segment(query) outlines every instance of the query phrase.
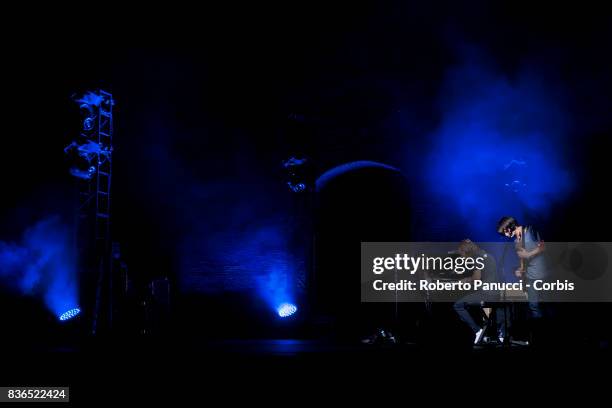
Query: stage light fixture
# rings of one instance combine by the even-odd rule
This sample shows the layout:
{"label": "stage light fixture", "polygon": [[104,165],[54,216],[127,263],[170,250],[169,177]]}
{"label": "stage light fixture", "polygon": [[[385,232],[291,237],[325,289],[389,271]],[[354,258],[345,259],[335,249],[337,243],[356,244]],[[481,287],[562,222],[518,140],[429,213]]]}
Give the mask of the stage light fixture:
{"label": "stage light fixture", "polygon": [[277,308],[277,312],[280,317],[283,318],[288,317],[296,313],[297,309],[297,306],[293,304],[289,303],[283,303]]}
{"label": "stage light fixture", "polygon": [[60,315],[59,320],[62,321],[66,321],[71,319],[75,317],[80,314],[81,311],[80,308],[74,308],[67,311]]}
{"label": "stage light fixture", "polygon": [[82,126],[84,131],[88,132],[94,129],[95,125],[95,121],[97,117],[94,106],[87,103],[80,104],[81,115],[83,119]]}
{"label": "stage light fixture", "polygon": [[73,164],[70,170],[71,175],[83,179],[88,180],[92,179],[96,172],[96,168],[93,164],[97,161],[99,165],[109,159],[111,152],[110,148],[89,140],[79,142],[75,141],[72,142],[63,150],[69,157]]}
{"label": "stage light fixture", "polygon": [[288,185],[291,191],[298,193],[304,192],[306,189],[306,185],[303,183],[301,183],[293,184],[289,182]]}
{"label": "stage light fixture", "polygon": [[295,193],[301,193],[307,190],[308,171],[307,166],[308,160],[305,158],[300,159],[292,157],[282,163],[285,170],[287,180],[286,182],[290,190]]}

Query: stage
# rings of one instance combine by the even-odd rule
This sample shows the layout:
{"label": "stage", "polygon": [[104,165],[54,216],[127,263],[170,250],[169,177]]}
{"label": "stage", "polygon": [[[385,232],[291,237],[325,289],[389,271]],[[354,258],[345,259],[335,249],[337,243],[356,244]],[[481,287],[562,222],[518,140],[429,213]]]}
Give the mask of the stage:
{"label": "stage", "polygon": [[[309,398],[323,406],[326,391],[358,397],[364,391],[376,394],[375,407],[391,394],[410,407],[422,396],[433,402],[441,395],[467,395],[471,405],[511,403],[533,407],[524,390],[538,392],[542,379],[589,380],[609,371],[612,335],[612,218],[607,198],[610,182],[609,143],[612,137],[612,18],[583,4],[568,7],[479,0],[445,4],[403,1],[303,7],[228,6],[219,13],[138,6],[134,15],[103,3],[79,16],[62,12],[37,18],[32,11],[7,15],[19,23],[7,29],[5,107],[0,214],[0,386],[70,386],[72,401],[118,403],[120,395],[133,401],[184,400],[188,395],[207,402],[212,394],[223,394],[222,407],[238,396],[258,395],[289,408]],[[478,399],[483,389],[497,394],[490,401]],[[23,32],[35,40],[18,44]],[[556,384],[559,395],[572,388]]]}

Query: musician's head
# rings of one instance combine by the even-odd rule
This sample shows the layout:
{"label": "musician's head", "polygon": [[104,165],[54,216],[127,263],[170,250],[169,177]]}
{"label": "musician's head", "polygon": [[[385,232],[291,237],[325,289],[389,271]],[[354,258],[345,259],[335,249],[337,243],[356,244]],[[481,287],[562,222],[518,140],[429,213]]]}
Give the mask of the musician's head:
{"label": "musician's head", "polygon": [[464,239],[466,240],[461,241],[457,249],[457,253],[464,257],[476,257],[480,255],[482,251],[475,243],[468,239]]}
{"label": "musician's head", "polygon": [[516,235],[517,231],[520,226],[515,218],[508,216],[503,216],[499,221],[497,225],[497,232],[502,235],[508,238],[512,238]]}

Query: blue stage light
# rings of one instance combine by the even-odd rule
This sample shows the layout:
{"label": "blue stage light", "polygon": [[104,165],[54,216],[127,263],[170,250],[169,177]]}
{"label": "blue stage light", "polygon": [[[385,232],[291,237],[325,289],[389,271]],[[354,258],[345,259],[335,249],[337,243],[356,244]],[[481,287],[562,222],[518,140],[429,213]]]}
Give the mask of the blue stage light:
{"label": "blue stage light", "polygon": [[63,313],[59,318],[60,321],[64,321],[69,320],[73,318],[78,315],[81,311],[79,308],[73,308]]}
{"label": "blue stage light", "polygon": [[294,314],[297,310],[297,306],[293,304],[289,303],[282,303],[277,309],[278,315],[281,317],[288,317]]}

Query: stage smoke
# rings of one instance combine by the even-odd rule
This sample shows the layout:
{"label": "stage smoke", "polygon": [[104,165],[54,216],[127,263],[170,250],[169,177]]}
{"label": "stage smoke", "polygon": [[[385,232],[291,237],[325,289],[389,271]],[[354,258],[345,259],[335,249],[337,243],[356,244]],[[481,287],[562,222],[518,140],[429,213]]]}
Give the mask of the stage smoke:
{"label": "stage smoke", "polygon": [[568,115],[565,111],[559,92],[536,67],[527,67],[511,76],[498,72],[477,52],[466,47],[463,57],[465,61],[449,70],[440,95],[441,121],[436,131],[430,135],[431,145],[425,162],[426,188],[431,202],[443,203],[438,210],[442,213],[431,217],[441,222],[462,221],[464,233],[481,240],[493,238],[496,220],[503,214],[512,214],[526,222],[545,217],[553,205],[562,201],[573,191],[573,181],[565,150],[569,133]]}
{"label": "stage smoke", "polygon": [[76,264],[71,231],[56,215],[42,220],[26,230],[20,242],[0,242],[0,278],[2,285],[25,295],[41,297],[47,306],[58,318],[68,310],[77,308],[78,300],[78,288],[76,272]]}

